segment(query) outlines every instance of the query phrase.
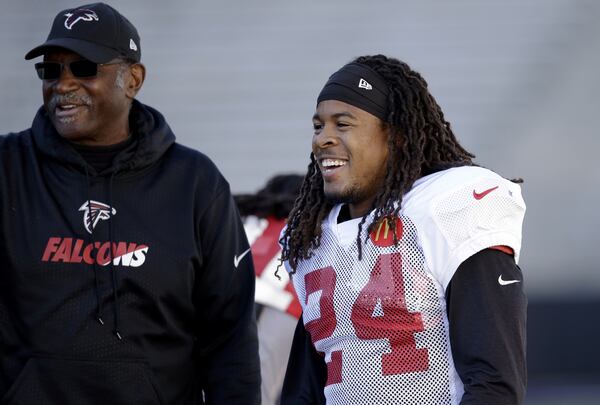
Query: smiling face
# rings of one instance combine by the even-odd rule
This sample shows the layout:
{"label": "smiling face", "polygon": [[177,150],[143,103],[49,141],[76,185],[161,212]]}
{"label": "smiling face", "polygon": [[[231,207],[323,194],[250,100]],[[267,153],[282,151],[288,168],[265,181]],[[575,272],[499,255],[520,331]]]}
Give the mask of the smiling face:
{"label": "smiling face", "polygon": [[[131,101],[141,86],[144,74],[142,64],[134,67],[117,63],[98,66],[98,75],[90,78],[78,78],[74,76],[68,67],[64,67],[59,78],[55,80],[43,80],[43,93],[44,105],[49,117],[59,134],[64,138],[72,142],[87,145],[108,145],[117,143],[127,138],[129,133],[128,118]],[[66,64],[83,58],[79,55],[70,51],[57,49],[46,54],[44,58],[45,62],[57,62]],[[136,69],[142,69],[136,73]]]}
{"label": "smiling face", "polygon": [[325,197],[332,203],[348,203],[352,218],[362,216],[370,210],[373,201],[383,185],[386,173],[388,154],[388,133],[380,119],[365,111],[344,102],[333,100],[326,100],[319,103],[313,119],[314,131],[312,149],[323,177]]}

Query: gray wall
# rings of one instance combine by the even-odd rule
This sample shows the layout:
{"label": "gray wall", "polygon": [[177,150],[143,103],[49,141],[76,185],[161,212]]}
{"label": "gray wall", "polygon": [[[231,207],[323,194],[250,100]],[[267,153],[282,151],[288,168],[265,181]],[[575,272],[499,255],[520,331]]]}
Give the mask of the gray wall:
{"label": "gray wall", "polygon": [[[287,2],[270,0],[205,2],[189,1],[128,0],[111,2],[137,26],[142,38],[143,59],[149,72],[139,99],[163,111],[181,143],[197,148],[212,157],[230,181],[234,192],[254,191],[275,172],[304,171],[308,162],[315,97],[329,75],[355,56],[382,52],[405,60],[423,74],[463,144],[478,156],[478,162],[508,177],[523,177],[527,208],[522,261],[530,297],[562,297],[591,296],[600,294],[599,237],[600,216],[595,209],[600,196],[600,170],[594,159],[600,146],[597,130],[600,52],[600,2],[589,0],[547,0],[361,1],[355,0]],[[22,60],[25,52],[45,39],[55,12],[80,3],[68,1],[1,0],[0,5],[0,47],[3,55],[0,72],[0,133],[27,128],[41,100],[41,86],[30,62]]]}

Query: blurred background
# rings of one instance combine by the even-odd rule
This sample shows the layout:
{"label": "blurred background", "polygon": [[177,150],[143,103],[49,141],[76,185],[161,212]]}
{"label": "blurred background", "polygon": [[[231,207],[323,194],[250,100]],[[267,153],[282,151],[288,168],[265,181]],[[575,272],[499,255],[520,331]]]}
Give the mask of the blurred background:
{"label": "blurred background", "polygon": [[[382,53],[404,60],[423,75],[463,145],[477,156],[477,162],[507,177],[524,177],[523,193],[529,208],[525,220],[522,261],[529,301],[528,348],[530,378],[527,404],[599,404],[600,400],[600,218],[597,208],[600,197],[600,178],[598,124],[600,116],[600,0],[370,0],[305,0],[301,3],[267,0],[195,1],[119,0],[109,2],[135,24],[141,36],[142,59],[147,68],[147,79],[138,99],[162,111],[181,143],[200,150],[212,158],[230,182],[233,193],[256,191],[273,173],[304,172],[308,163],[315,99],[329,75],[358,55]],[[27,51],[45,40],[56,12],[85,3],[59,0],[0,0],[0,134],[28,128],[41,101],[41,83],[34,73],[33,62],[22,59]]]}

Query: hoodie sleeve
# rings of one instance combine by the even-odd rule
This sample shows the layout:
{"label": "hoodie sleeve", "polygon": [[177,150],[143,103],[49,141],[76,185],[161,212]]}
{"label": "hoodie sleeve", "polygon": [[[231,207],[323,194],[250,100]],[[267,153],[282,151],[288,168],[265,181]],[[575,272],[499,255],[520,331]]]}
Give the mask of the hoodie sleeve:
{"label": "hoodie sleeve", "polygon": [[199,226],[202,262],[195,281],[194,300],[196,311],[196,318],[198,366],[206,404],[260,404],[260,373],[256,327],[254,315],[254,295],[255,281],[253,263],[248,242],[237,209],[227,186],[221,189],[215,198],[201,215]]}

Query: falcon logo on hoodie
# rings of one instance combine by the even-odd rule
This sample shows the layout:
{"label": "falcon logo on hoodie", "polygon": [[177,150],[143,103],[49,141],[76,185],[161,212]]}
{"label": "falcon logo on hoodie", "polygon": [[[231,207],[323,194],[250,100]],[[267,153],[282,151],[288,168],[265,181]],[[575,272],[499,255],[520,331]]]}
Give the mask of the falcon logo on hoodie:
{"label": "falcon logo on hoodie", "polygon": [[91,234],[96,226],[100,220],[108,220],[111,215],[116,215],[116,209],[111,207],[108,205],[94,200],[90,200],[85,202],[79,209],[79,211],[83,211],[84,215],[83,220],[86,231]]}
{"label": "falcon logo on hoodie", "polygon": [[[120,241],[90,241],[78,238],[68,237],[53,236],[48,239],[41,261],[45,262],[83,263],[90,264],[96,263],[101,266],[106,266],[112,262],[114,266],[139,267],[144,264],[149,247],[143,243]],[[100,221],[108,220],[117,213],[116,209],[106,204],[92,200],[88,200],[78,210],[84,212],[83,223],[86,230],[91,234]]]}

